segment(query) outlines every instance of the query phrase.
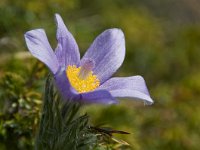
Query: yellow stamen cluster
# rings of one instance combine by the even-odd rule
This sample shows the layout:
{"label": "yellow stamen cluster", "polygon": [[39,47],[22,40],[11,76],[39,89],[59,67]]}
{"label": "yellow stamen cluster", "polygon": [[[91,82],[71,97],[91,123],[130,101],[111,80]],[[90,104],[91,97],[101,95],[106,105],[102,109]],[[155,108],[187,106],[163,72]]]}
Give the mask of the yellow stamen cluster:
{"label": "yellow stamen cluster", "polygon": [[70,83],[75,90],[80,93],[82,93],[92,91],[96,89],[98,86],[99,88],[100,82],[96,75],[93,75],[93,73],[91,70],[88,75],[85,79],[81,79],[79,76],[79,73],[81,69],[81,67],[78,67],[78,69],[75,65],[71,66],[69,65],[66,70],[66,74],[68,78]]}

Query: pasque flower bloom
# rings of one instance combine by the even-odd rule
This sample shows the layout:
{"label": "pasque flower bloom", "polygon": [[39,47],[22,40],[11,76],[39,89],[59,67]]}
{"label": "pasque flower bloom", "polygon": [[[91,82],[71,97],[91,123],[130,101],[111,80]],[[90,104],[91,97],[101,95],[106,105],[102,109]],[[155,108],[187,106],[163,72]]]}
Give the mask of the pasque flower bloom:
{"label": "pasque flower bloom", "polygon": [[54,77],[55,83],[63,98],[64,99],[68,99],[85,103],[95,103],[112,104],[118,102],[116,98],[122,97],[138,99],[143,100],[148,104],[154,103],[150,96],[144,80],[141,76],[121,77],[111,77],[117,70],[121,65],[124,59],[125,55],[125,41],[123,32],[119,29],[115,28],[113,29],[109,29],[100,34],[94,41],[82,58],[81,60],[78,46],[74,38],[65,25],[60,15],[56,14],[55,18],[57,26],[57,32],[56,36],[58,43],[56,48],[54,52],[49,43],[46,35],[44,29],[37,29],[29,31],[25,33],[25,38],[27,46],[29,50],[32,54],[34,56],[44,63],[51,71]]}

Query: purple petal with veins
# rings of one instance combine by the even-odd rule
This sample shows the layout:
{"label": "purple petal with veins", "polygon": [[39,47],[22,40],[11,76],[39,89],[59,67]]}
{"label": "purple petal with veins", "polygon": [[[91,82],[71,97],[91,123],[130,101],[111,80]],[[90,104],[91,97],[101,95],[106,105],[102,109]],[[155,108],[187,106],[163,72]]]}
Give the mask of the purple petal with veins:
{"label": "purple petal with veins", "polygon": [[73,36],[68,30],[59,14],[57,14],[55,15],[55,19],[57,26],[57,33],[56,35],[58,43],[57,47],[55,51],[57,57],[62,67],[66,68],[68,64],[69,65],[79,65],[80,63],[80,55],[78,46]]}
{"label": "purple petal with veins", "polygon": [[153,101],[150,96],[145,82],[143,78],[144,77],[138,76],[134,76],[130,77],[118,77],[112,78],[107,81],[98,88],[99,89],[104,89],[109,91],[113,97],[123,97],[139,99],[143,100],[147,103],[145,104],[152,104],[153,102]]}
{"label": "purple petal with veins", "polygon": [[119,29],[115,28],[116,29],[109,29],[105,31],[96,38],[90,47],[86,52],[82,59],[87,58],[88,58],[92,59],[95,63],[95,67],[93,70],[94,74],[96,74],[101,82],[102,83],[104,82],[112,76],[122,64],[125,56],[125,41],[123,32]]}
{"label": "purple petal with veins", "polygon": [[27,46],[32,55],[34,56],[47,65],[48,67],[52,72],[54,75],[59,69],[59,63],[48,41],[45,31],[42,29],[35,29],[37,30],[32,30],[25,33],[25,35],[24,35]]}

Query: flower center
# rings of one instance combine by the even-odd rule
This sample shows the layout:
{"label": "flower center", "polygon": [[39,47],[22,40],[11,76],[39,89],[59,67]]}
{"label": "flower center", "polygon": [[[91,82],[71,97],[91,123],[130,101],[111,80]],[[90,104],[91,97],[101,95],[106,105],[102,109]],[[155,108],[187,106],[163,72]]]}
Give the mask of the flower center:
{"label": "flower center", "polygon": [[94,66],[94,62],[90,60],[85,60],[81,66],[77,68],[76,65],[69,65],[66,70],[66,74],[72,86],[77,92],[82,93],[92,91],[99,87],[100,83],[100,82],[96,75],[93,74],[92,70]]}

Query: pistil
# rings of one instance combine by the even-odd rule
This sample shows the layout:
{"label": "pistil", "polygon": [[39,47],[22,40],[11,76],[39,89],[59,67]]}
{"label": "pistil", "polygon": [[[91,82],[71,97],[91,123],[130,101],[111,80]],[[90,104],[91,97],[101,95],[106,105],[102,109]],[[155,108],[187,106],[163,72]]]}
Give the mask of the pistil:
{"label": "pistil", "polygon": [[91,59],[86,59],[82,61],[80,72],[79,71],[78,77],[83,80],[85,80],[87,78],[94,67],[95,66],[95,62]]}

